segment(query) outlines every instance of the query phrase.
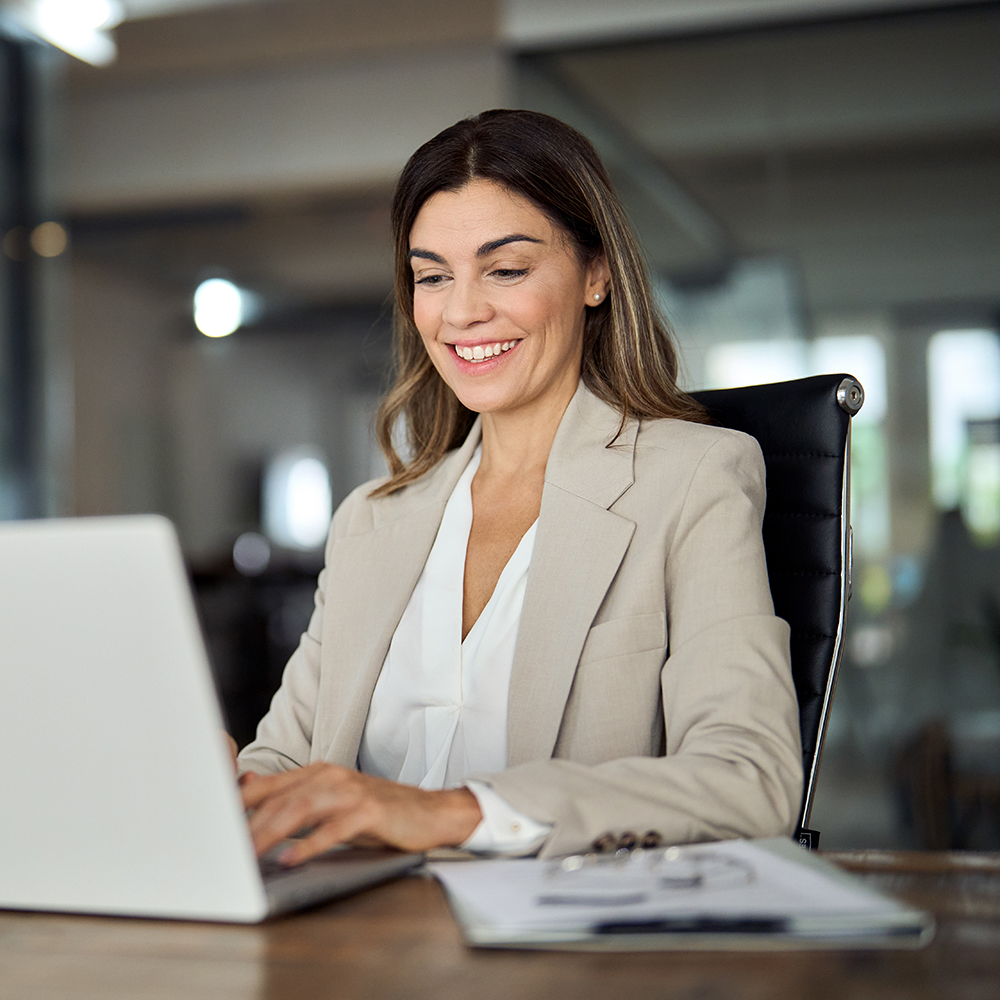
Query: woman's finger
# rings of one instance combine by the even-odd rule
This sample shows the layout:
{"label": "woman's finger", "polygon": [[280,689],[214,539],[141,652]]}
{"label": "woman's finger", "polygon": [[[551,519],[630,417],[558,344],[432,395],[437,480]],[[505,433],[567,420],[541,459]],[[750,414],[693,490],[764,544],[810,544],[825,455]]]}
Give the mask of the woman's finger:
{"label": "woman's finger", "polygon": [[315,824],[310,822],[311,811],[307,801],[301,799],[271,804],[255,814],[250,821],[250,831],[256,853],[262,855],[284,840],[297,834],[304,829]]}
{"label": "woman's finger", "polygon": [[359,839],[366,841],[365,846],[374,847],[387,846],[380,840],[358,833],[353,829],[358,826],[356,816],[346,815],[328,821],[316,827],[306,836],[289,845],[279,856],[281,863],[288,865],[296,865],[324,853],[337,845],[348,843],[356,843]]}
{"label": "woman's finger", "polygon": [[335,817],[339,811],[336,796],[325,789],[305,790],[297,787],[293,792],[271,797],[263,802],[250,817],[249,823],[251,835],[258,853],[263,853],[285,838],[297,835],[303,830],[312,828]]}
{"label": "woman's finger", "polygon": [[[282,840],[308,828],[357,812],[358,796],[352,782],[344,778],[354,773],[345,769],[324,768],[313,770],[303,781],[274,783],[269,794],[263,797],[256,796],[258,803],[250,818],[250,829],[257,853],[264,853]],[[349,827],[351,834],[359,831]]]}

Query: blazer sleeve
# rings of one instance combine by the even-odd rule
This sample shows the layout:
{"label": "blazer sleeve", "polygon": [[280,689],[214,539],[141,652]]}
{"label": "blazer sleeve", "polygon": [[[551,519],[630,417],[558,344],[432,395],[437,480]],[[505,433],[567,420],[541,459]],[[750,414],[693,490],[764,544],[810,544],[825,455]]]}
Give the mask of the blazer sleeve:
{"label": "blazer sleeve", "polygon": [[790,834],[801,802],[802,772],[797,703],[791,677],[788,626],[773,614],[761,536],[765,492],[763,460],[754,439],[730,432],[720,435],[704,453],[693,472],[673,532],[665,540],[664,578],[669,645],[661,673],[661,692],[665,731],[665,755],[657,757],[630,757],[590,765],[563,758],[531,762],[497,774],[475,777],[489,784],[515,808],[554,827],[540,854],[550,856],[584,850],[601,834],[656,830],[666,844]]}

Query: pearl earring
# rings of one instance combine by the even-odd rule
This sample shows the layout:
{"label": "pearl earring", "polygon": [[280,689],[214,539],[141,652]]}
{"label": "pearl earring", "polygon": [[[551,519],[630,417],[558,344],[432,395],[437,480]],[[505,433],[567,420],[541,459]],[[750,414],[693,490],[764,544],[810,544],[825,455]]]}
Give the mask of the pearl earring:
{"label": "pearl earring", "polygon": [[595,293],[594,297],[596,301],[600,301],[601,297],[601,293]]}

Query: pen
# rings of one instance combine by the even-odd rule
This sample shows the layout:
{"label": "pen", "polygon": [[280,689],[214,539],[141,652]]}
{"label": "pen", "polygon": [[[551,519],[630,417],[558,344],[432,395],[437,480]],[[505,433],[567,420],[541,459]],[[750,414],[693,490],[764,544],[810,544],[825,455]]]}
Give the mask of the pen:
{"label": "pen", "polygon": [[644,934],[648,933],[713,934],[775,934],[789,931],[789,920],[783,917],[722,917],[696,916],[692,917],[670,917],[645,920],[603,922],[595,925],[592,930],[598,934]]}

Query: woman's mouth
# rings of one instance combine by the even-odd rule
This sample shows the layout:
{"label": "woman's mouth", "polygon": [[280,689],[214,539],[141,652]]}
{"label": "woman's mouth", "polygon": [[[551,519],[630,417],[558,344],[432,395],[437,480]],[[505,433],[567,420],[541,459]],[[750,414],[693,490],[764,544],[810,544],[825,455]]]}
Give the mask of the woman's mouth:
{"label": "woman's mouth", "polygon": [[456,344],[451,345],[456,355],[460,358],[474,364],[497,357],[513,348],[520,340],[509,340],[486,345],[467,346]]}

